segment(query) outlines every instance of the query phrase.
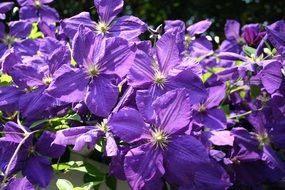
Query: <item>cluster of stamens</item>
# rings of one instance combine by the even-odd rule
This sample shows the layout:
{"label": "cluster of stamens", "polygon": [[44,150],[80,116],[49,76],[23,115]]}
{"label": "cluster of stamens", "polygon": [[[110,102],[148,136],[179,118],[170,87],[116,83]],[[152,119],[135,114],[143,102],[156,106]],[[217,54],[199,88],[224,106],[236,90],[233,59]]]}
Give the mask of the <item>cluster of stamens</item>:
{"label": "cluster of stamens", "polygon": [[204,104],[200,104],[198,108],[198,112],[202,113],[207,111],[205,110],[207,109],[205,105]]}
{"label": "cluster of stamens", "polygon": [[260,134],[256,134],[256,137],[258,141],[260,144],[260,146],[268,145],[270,142],[270,140],[267,133],[264,133]]}
{"label": "cluster of stamens", "polygon": [[98,65],[96,64],[90,64],[88,67],[88,72],[89,76],[93,77],[93,78],[97,77],[100,73],[100,69]]}
{"label": "cluster of stamens", "polygon": [[14,37],[9,35],[5,35],[3,39],[2,38],[2,42],[6,45],[10,46],[11,45],[15,42],[15,38]]}
{"label": "cluster of stamens", "polygon": [[163,131],[160,129],[154,128],[151,133],[152,135],[152,141],[153,145],[162,149],[165,149],[169,141],[168,135]]}
{"label": "cluster of stamens", "polygon": [[47,86],[51,84],[52,80],[53,80],[51,76],[45,76],[42,80],[43,84],[47,85]]}
{"label": "cluster of stamens", "polygon": [[107,33],[110,28],[107,23],[103,22],[98,22],[96,25],[96,30],[98,34],[103,34]]}
{"label": "cluster of stamens", "polygon": [[154,77],[154,81],[156,85],[162,89],[164,88],[167,81],[166,77],[162,72],[158,71],[156,71]]}

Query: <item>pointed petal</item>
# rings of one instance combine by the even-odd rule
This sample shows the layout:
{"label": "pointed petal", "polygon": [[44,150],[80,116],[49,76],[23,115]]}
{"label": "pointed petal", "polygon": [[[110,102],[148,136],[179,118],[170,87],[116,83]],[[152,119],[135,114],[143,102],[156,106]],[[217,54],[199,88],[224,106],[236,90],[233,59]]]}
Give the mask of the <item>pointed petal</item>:
{"label": "pointed petal", "polygon": [[114,134],[115,135],[119,137],[124,141],[130,143],[143,139],[147,138],[149,133],[149,129],[148,128],[144,122],[143,118],[140,113],[136,110],[132,108],[124,108],[119,111],[120,112],[113,114],[108,123],[108,125],[110,129]]}
{"label": "pointed petal", "polygon": [[222,101],[224,98],[226,94],[226,86],[224,85],[220,85],[222,86],[217,86],[211,87],[208,89],[208,93],[209,95],[205,103],[207,107],[207,108],[211,108],[219,106]]}
{"label": "pointed petal", "polygon": [[183,131],[187,130],[191,115],[190,107],[190,103],[189,96],[186,90],[182,90],[180,89],[178,90],[174,90],[170,91],[158,98],[154,101],[153,106],[158,117],[157,125],[162,129],[169,134],[173,134],[178,133],[182,130]]}
{"label": "pointed petal", "polygon": [[19,99],[22,94],[22,93],[18,88],[11,86],[0,86],[0,109],[4,111],[8,111],[11,112],[16,111],[20,108],[18,108]]}
{"label": "pointed petal", "polygon": [[156,54],[158,61],[159,67],[160,65],[160,70],[165,73],[168,73],[169,70],[174,67],[178,65],[181,61],[180,57],[179,56],[179,49],[177,44],[176,43],[176,34],[174,33],[169,33],[171,32],[167,33],[166,33],[157,41],[156,46]]}
{"label": "pointed petal", "polygon": [[160,184],[162,183],[161,178],[165,172],[163,166],[163,157],[161,153],[156,149],[156,150],[152,148],[152,145],[148,144],[146,144],[130,150],[126,155],[125,158],[124,168],[127,180],[132,189],[136,190],[145,189],[149,189],[149,186],[153,186],[153,184],[159,184],[159,186],[163,186]]}
{"label": "pointed petal", "polygon": [[12,181],[12,182],[8,184],[9,185],[4,188],[6,190],[15,190],[13,189],[22,190],[35,190],[34,186],[30,183],[26,177],[20,179],[16,179]]}
{"label": "pointed petal", "polygon": [[232,133],[229,131],[211,131],[210,134],[211,135],[209,139],[209,141],[210,141],[215,145],[220,146],[224,146],[228,145],[229,146],[233,146],[234,141],[234,137]]}
{"label": "pointed petal", "polygon": [[213,23],[208,19],[201,21],[194,24],[188,27],[187,30],[191,37],[195,36],[196,35],[204,33],[211,25]]}
{"label": "pointed petal", "polygon": [[282,82],[283,76],[282,78],[281,65],[279,62],[275,61],[271,63],[270,63],[264,67],[262,71],[261,72],[261,79],[262,83],[267,91],[271,94],[273,93],[280,88]]}
{"label": "pointed petal", "polygon": [[74,150],[79,152],[80,151],[85,147],[87,147],[89,149],[93,150],[95,146],[98,141],[104,134],[102,130],[95,128],[91,130],[90,130],[76,138],[73,149]]}
{"label": "pointed petal", "polygon": [[29,181],[34,184],[38,184],[39,186],[43,188],[47,187],[52,179],[53,175],[53,171],[50,165],[51,164],[49,160],[47,158],[39,156],[32,156],[34,157],[30,157],[26,162],[25,166],[22,171],[23,175],[26,176]]}
{"label": "pointed petal", "polygon": [[224,111],[223,111],[219,109],[209,109],[206,114],[203,115],[203,123],[205,126],[206,127],[211,129],[218,130],[225,129],[227,124],[226,117]]}
{"label": "pointed petal", "polygon": [[147,25],[142,21],[138,18],[133,16],[122,16],[124,17],[119,17],[114,24],[113,23],[109,31],[111,36],[114,36],[123,38],[129,40],[131,40],[138,37],[141,34],[147,30]]}
{"label": "pointed petal", "polygon": [[111,23],[114,18],[122,11],[124,2],[123,0],[94,0],[94,5],[95,5],[101,21],[103,21],[109,24],[110,23]]}
{"label": "pointed petal", "polygon": [[14,21],[9,23],[10,29],[10,35],[15,36],[13,37],[24,38],[29,37],[27,36],[31,33],[32,27],[32,23],[27,21]]}
{"label": "pointed petal", "polygon": [[112,84],[111,80],[101,76],[92,81],[89,85],[86,96],[85,102],[89,110],[94,114],[98,116],[104,117],[108,116],[112,109],[115,105],[117,101],[119,93],[118,91],[118,87],[117,87],[113,84]]}
{"label": "pointed petal", "polygon": [[262,160],[266,162],[269,167],[273,169],[277,168],[279,170],[283,173],[285,173],[285,165],[283,161],[282,161],[280,156],[279,158],[277,152],[275,152],[272,148],[268,146],[264,146],[263,149],[263,151]]}
{"label": "pointed petal", "polygon": [[240,36],[240,23],[235,20],[227,20],[225,27],[225,34],[227,39],[230,40],[237,40]]}

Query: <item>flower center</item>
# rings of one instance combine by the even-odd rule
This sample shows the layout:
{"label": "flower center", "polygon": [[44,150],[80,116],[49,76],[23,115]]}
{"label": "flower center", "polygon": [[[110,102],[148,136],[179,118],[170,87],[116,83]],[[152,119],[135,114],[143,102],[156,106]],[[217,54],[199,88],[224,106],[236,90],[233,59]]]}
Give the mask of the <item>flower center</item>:
{"label": "flower center", "polygon": [[5,35],[3,39],[2,38],[3,43],[9,46],[11,45],[15,42],[15,38],[13,36],[9,35]]}
{"label": "flower center", "polygon": [[107,120],[103,120],[98,126],[101,130],[105,132],[105,133],[109,131],[109,128],[107,124]]}
{"label": "flower center", "polygon": [[166,83],[167,82],[166,77],[162,72],[158,71],[156,71],[154,77],[154,81],[156,85],[162,89],[163,89]]}
{"label": "flower center", "polygon": [[34,5],[36,8],[40,8],[41,6],[41,1],[40,0],[36,0],[34,1]]}
{"label": "flower center", "polygon": [[163,149],[167,146],[168,142],[168,135],[163,131],[159,129],[154,129],[151,133],[153,138],[152,141],[153,144],[157,147],[159,147]]}
{"label": "flower center", "polygon": [[88,72],[89,76],[94,77],[92,78],[99,76],[100,73],[100,69],[98,65],[96,64],[90,64],[88,67]]}
{"label": "flower center", "polygon": [[206,112],[207,109],[205,105],[204,104],[200,104],[198,109],[198,113],[199,111],[201,113]]}
{"label": "flower center", "polygon": [[107,33],[110,28],[107,23],[103,22],[98,22],[96,25],[96,30],[98,34],[103,34]]}
{"label": "flower center", "polygon": [[256,134],[256,137],[259,142],[261,146],[268,145],[270,142],[270,140],[267,133],[263,133],[261,134]]}
{"label": "flower center", "polygon": [[52,80],[53,80],[51,76],[45,76],[42,80],[43,84],[47,85],[47,86],[51,84]]}
{"label": "flower center", "polygon": [[29,154],[34,154],[36,151],[34,146],[30,146],[28,149]]}

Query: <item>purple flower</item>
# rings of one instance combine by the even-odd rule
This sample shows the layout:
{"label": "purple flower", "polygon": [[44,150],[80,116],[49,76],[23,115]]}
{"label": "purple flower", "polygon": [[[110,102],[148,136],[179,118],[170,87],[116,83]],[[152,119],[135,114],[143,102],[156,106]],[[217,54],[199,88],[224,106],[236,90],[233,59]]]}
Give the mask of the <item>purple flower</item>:
{"label": "purple flower", "polygon": [[[31,132],[26,128],[17,124],[12,122],[8,122],[4,127],[5,136],[1,138],[0,145],[1,143],[1,152],[6,154],[2,154],[0,158],[1,162],[1,167],[2,171],[8,170],[6,174],[11,174],[20,170],[22,170],[23,176],[26,176],[29,181],[34,184],[37,184],[41,187],[47,187],[53,176],[53,172],[49,158],[58,158],[64,153],[65,147],[58,145],[52,143],[55,138],[55,134],[46,130],[40,137],[34,145],[33,140],[33,136]],[[15,158],[11,155],[16,151],[19,145],[19,150]],[[8,168],[10,161],[12,167]],[[11,152],[12,154],[7,154],[7,153]],[[12,162],[9,160],[14,159]]]}
{"label": "purple flower", "polygon": [[196,123],[204,126],[204,127],[216,130],[225,129],[227,123],[225,114],[223,110],[217,108],[223,100],[225,97],[226,91],[225,93],[226,89],[225,85],[220,85],[222,86],[217,86],[209,88],[208,91],[208,96],[206,99],[199,103],[192,106],[194,110],[193,113],[193,119]]}
{"label": "purple flower", "polygon": [[[124,162],[124,169],[126,177],[132,189],[147,189],[156,188],[160,189],[164,186],[162,178],[163,176],[171,185],[191,187],[195,184],[197,175],[201,175],[201,180],[203,175],[198,169],[202,167],[206,170],[210,169],[210,161],[207,150],[197,139],[189,135],[185,135],[185,131],[187,130],[191,115],[190,106],[190,98],[187,91],[179,89],[171,91],[157,99],[153,104],[155,111],[155,120],[151,123],[145,124],[144,119],[140,113],[136,110],[131,108],[124,108],[110,118],[109,127],[112,132],[126,142],[136,145],[126,154]],[[203,184],[222,181],[219,177],[212,177],[210,182],[203,181]],[[229,185],[226,182],[224,188]],[[213,175],[208,173],[210,177]]]}
{"label": "purple flower", "polygon": [[2,2],[4,3],[0,3],[0,20],[5,20],[6,18],[6,13],[12,9],[14,5],[14,3],[12,2]]}
{"label": "purple flower", "polygon": [[127,41],[121,38],[110,38],[106,39],[101,36],[97,35],[89,29],[85,28],[81,26],[73,41],[73,53],[75,60],[77,63],[77,67],[73,68],[68,66],[64,67],[61,74],[54,80],[48,90],[48,94],[62,101],[71,103],[75,102],[79,102],[84,100],[90,111],[96,115],[104,117],[107,116],[115,105],[119,94],[117,84],[127,73],[133,61],[134,51],[133,53],[134,47],[129,45]]}
{"label": "purple flower", "polygon": [[20,10],[20,19],[24,20],[37,21],[39,17],[41,21],[42,20],[43,20],[48,23],[53,23],[58,21],[59,20],[59,16],[56,10],[48,6],[49,3],[53,2],[53,0],[17,0],[21,7]]}
{"label": "purple flower", "polygon": [[13,190],[18,189],[31,190],[35,190],[35,188],[33,186],[26,177],[18,179],[13,179],[9,181],[9,184],[4,187],[4,190]]}
{"label": "purple flower", "polygon": [[128,80],[130,85],[138,90],[137,93],[136,100],[139,111],[149,120],[153,119],[154,115],[154,111],[151,105],[154,100],[158,97],[170,90],[178,88],[186,88],[189,93],[192,97],[190,99],[191,103],[197,103],[205,97],[206,93],[202,82],[200,78],[195,74],[193,72],[191,67],[183,67],[183,69],[179,68],[182,61],[180,56],[178,47],[176,43],[176,38],[175,34],[171,33],[166,33],[159,39],[156,45],[155,54],[153,56],[148,54],[149,51],[138,51],[133,66],[132,66],[128,75]]}
{"label": "purple flower", "polygon": [[146,24],[138,18],[133,16],[127,16],[119,17],[115,19],[122,10],[124,2],[123,0],[94,0],[94,4],[97,10],[99,16],[99,20],[97,23],[91,20],[89,12],[83,12],[75,16],[68,19],[63,20],[62,25],[63,31],[72,39],[81,24],[95,32],[99,34],[103,35],[107,37],[115,37],[115,36],[124,38],[130,40],[135,40],[139,35],[147,30]]}

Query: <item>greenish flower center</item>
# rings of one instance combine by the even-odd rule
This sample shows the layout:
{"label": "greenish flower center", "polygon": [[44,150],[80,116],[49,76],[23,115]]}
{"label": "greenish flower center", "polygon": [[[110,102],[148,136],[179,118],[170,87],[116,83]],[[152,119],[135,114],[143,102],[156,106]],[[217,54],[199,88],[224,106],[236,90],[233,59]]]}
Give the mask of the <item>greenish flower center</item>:
{"label": "greenish flower center", "polygon": [[15,37],[14,37],[10,35],[5,35],[3,39],[2,40],[4,44],[9,46],[12,45],[15,41],[16,40]]}
{"label": "greenish flower center", "polygon": [[47,85],[47,86],[51,84],[52,80],[53,80],[51,76],[45,76],[42,80],[43,84]]}
{"label": "greenish flower center", "polygon": [[167,82],[166,77],[162,72],[158,71],[156,71],[154,77],[154,81],[156,85],[162,89],[163,89],[166,83]]}
{"label": "greenish flower center", "polygon": [[94,77],[98,77],[100,73],[100,69],[98,65],[96,64],[90,64],[88,68],[88,72],[89,76],[93,77],[94,79]]}
{"label": "greenish flower center", "polygon": [[41,6],[42,5],[40,0],[36,0],[34,1],[34,5],[36,8],[40,8]]}
{"label": "greenish flower center", "polygon": [[168,135],[163,131],[159,129],[154,129],[151,133],[153,138],[152,143],[157,147],[159,147],[163,149],[167,146],[168,142]]}
{"label": "greenish flower center", "polygon": [[98,34],[103,34],[107,33],[110,28],[107,23],[103,22],[98,22],[96,25],[96,30]]}
{"label": "greenish flower center", "polygon": [[270,142],[270,140],[267,133],[262,133],[264,134],[256,134],[256,137],[259,142],[261,146],[268,145]]}
{"label": "greenish flower center", "polygon": [[207,109],[205,105],[204,104],[200,104],[198,110],[200,113],[206,112]]}

